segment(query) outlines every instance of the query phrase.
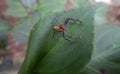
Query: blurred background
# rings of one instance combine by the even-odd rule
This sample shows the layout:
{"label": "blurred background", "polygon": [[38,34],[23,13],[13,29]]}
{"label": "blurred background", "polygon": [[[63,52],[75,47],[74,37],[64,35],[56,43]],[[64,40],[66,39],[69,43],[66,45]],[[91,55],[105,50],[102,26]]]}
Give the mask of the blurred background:
{"label": "blurred background", "polygon": [[95,24],[100,25],[102,25],[109,22],[110,23],[114,23],[114,25],[120,25],[120,0],[95,0],[97,1],[91,0],[0,0],[0,74],[17,74],[18,70],[24,59],[27,46],[28,39],[30,31],[34,24],[42,17],[44,17],[54,13],[73,8],[83,7],[94,4],[94,3],[99,2],[103,2],[106,3],[102,5],[101,8],[100,8],[96,10],[95,19]]}

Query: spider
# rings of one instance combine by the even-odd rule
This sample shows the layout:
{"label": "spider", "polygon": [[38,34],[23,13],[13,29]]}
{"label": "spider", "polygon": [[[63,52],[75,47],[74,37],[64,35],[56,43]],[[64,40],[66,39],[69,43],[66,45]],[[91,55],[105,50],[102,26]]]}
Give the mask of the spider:
{"label": "spider", "polygon": [[[79,19],[70,18],[66,18],[63,24],[59,24],[53,27],[53,36],[54,38],[54,34],[57,32],[62,32],[62,35],[65,40],[70,41],[72,41],[67,38],[68,36],[65,35],[65,30],[67,25],[70,20],[74,22],[78,22],[82,24],[82,21],[78,20]],[[69,36],[69,38],[70,38],[70,37]]]}

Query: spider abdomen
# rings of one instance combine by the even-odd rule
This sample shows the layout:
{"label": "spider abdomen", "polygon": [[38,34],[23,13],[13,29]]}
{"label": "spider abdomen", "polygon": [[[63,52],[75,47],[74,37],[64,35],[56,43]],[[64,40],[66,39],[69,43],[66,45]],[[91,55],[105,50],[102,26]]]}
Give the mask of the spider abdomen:
{"label": "spider abdomen", "polygon": [[54,25],[53,29],[58,31],[62,31],[63,33],[64,29],[64,25],[60,24],[55,26]]}

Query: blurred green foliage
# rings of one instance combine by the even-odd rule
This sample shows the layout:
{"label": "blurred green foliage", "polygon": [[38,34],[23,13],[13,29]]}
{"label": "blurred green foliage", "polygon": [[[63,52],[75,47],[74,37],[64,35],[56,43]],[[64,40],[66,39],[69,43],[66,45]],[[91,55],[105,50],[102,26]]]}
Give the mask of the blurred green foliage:
{"label": "blurred green foliage", "polygon": [[[48,51],[47,45],[48,46],[50,51],[52,40],[50,40],[49,36],[51,32],[48,31],[52,27],[49,23],[55,19],[48,17],[49,16],[53,15],[57,12],[61,12],[61,13],[65,14],[65,12],[63,12],[63,8],[67,1],[65,0],[7,0],[8,5],[8,9],[6,13],[17,18],[18,18],[17,24],[15,27],[11,27],[8,22],[5,21],[0,19],[0,47],[5,47],[7,40],[7,32],[11,30],[13,37],[17,40],[21,42],[27,42],[29,38],[29,42],[27,56],[26,56],[24,64],[23,69],[20,70],[20,74],[22,72],[26,74],[26,72],[28,73],[33,70],[34,66],[38,66],[39,67],[35,68],[37,71],[42,70],[48,71],[47,67],[50,65],[50,70],[54,69],[52,68],[53,66],[55,70],[62,66],[61,64],[55,64],[54,60],[59,60],[60,63],[64,61],[65,63],[68,59],[70,61],[75,58],[80,57],[81,53],[78,57],[77,53],[75,56],[71,56],[70,58],[62,58],[66,56],[64,56],[60,58],[58,57],[56,58],[55,54],[53,54],[53,50],[54,50],[54,52],[58,51],[65,52],[66,48],[65,46],[62,51],[61,48],[59,50],[55,50],[58,48],[52,50],[52,52]],[[96,9],[96,13],[94,13],[94,21],[95,30],[94,32],[95,38],[93,42],[94,42],[94,49],[86,51],[86,53],[84,52],[85,55],[88,55],[89,52],[94,52],[88,57],[89,60],[91,55],[92,57],[90,61],[87,60],[88,64],[85,66],[81,66],[82,62],[81,64],[78,60],[76,61],[74,62],[72,66],[70,65],[64,69],[63,69],[59,72],[56,74],[66,74],[67,69],[68,69],[73,72],[71,73],[74,74],[79,74],[77,73],[84,74],[102,74],[102,72],[105,72],[105,74],[120,74],[120,48],[120,39],[119,41],[120,34],[119,32],[120,28],[119,26],[115,26],[115,24],[110,24],[107,20],[105,16],[106,16],[108,9],[109,5],[102,3],[98,3],[97,6],[100,6]],[[95,4],[94,0],[70,0],[74,7],[76,8],[80,8],[84,9],[90,6]],[[90,13],[91,9],[87,9],[89,10],[85,11],[80,10],[80,12],[84,12],[83,14],[85,14],[86,19],[82,19],[83,22],[87,22],[83,25],[85,25],[89,23],[89,25],[93,25],[88,22],[88,18],[93,14],[93,13]],[[82,34],[82,31],[79,32],[81,36],[85,34],[88,40],[93,40],[88,37],[92,35],[90,34],[86,34],[89,33],[89,26],[88,28],[84,29]],[[49,52],[51,53],[44,59],[48,61],[46,61],[41,64],[36,63],[36,61],[38,62],[43,59],[45,54],[46,56]],[[62,21],[62,23],[64,18],[65,20],[65,17],[61,15],[62,16],[57,17],[59,21],[57,21],[57,23]],[[33,27],[37,22],[36,28],[36,32],[31,32],[32,35],[29,37],[30,31],[31,30],[35,29]],[[59,37],[57,38],[63,41],[58,41],[58,46],[59,44],[64,44],[64,40]],[[74,12],[68,16],[74,16],[77,17],[77,13],[73,11]],[[73,52],[77,51],[82,53],[83,52],[80,48],[79,50],[73,50]],[[83,46],[86,45],[85,41],[81,40],[78,42],[83,42]],[[69,35],[75,34],[70,32],[75,29],[72,29],[70,26],[71,30],[69,33]],[[38,38],[42,36],[41,35],[45,36],[43,40]],[[80,58],[79,60],[82,61],[82,59],[85,59],[86,56],[81,56],[84,58]],[[41,29],[47,31],[49,32],[48,33],[41,31]],[[54,74],[48,72],[43,74]],[[51,27],[43,28],[46,27],[46,24]],[[84,33],[84,30],[88,31],[87,33]],[[69,10],[68,12],[65,16],[67,16],[67,14],[69,14]],[[54,59],[51,59],[51,57],[55,57]],[[39,30],[37,31],[38,28],[40,28],[40,32]],[[89,13],[87,14],[84,13],[87,12]],[[36,42],[33,41],[36,39]],[[86,64],[86,61],[83,63]],[[85,17],[81,17],[79,18],[83,18]],[[40,60],[36,60],[36,59],[40,59]],[[68,64],[67,62],[65,66]],[[78,66],[74,66],[76,64]],[[72,49],[72,46],[71,48],[68,49]],[[41,50],[39,49],[44,48]],[[87,15],[89,14],[91,14],[91,15]],[[73,65],[74,69],[73,71]],[[84,15],[79,15],[82,16]],[[79,68],[79,73],[78,71]]]}
{"label": "blurred green foliage", "polygon": [[1,19],[0,20],[0,49],[6,49],[6,47],[8,40],[7,33],[11,28],[10,24],[6,21]]}
{"label": "blurred green foliage", "polygon": [[27,14],[26,10],[24,9],[20,1],[21,0],[7,0],[8,7],[7,12],[7,14],[15,17],[25,17]]}
{"label": "blurred green foliage", "polygon": [[89,6],[95,3],[95,0],[78,0],[74,1],[76,0],[71,0],[71,1],[74,6],[75,7],[80,8],[84,7]]}
{"label": "blurred green foliage", "polygon": [[0,31],[9,31],[11,28],[10,24],[6,21],[1,19],[0,20]]}

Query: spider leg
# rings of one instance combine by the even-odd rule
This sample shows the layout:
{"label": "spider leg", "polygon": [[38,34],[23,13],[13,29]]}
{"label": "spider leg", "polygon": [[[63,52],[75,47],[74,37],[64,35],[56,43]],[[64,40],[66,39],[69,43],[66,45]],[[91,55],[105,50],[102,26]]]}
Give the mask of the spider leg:
{"label": "spider leg", "polygon": [[65,33],[63,31],[63,38],[68,41],[71,41],[65,37]]}
{"label": "spider leg", "polygon": [[55,15],[53,18],[52,23],[51,21],[52,28],[58,23],[58,19],[59,15]]}
{"label": "spider leg", "polygon": [[[58,15],[54,16],[52,23],[51,21],[52,27],[53,28],[54,27],[54,23],[58,22],[57,21],[57,19]],[[52,28],[53,32],[53,38],[55,38],[55,33],[58,31],[56,31],[53,29]]]}
{"label": "spider leg", "polygon": [[55,34],[58,32],[58,33],[62,31],[58,31],[57,31],[53,29],[53,38],[55,38]]}
{"label": "spider leg", "polygon": [[81,20],[77,19],[74,20],[77,21],[82,24],[83,24]]}
{"label": "spider leg", "polygon": [[82,24],[82,21],[78,19],[68,18],[66,18],[64,23],[65,27],[70,20],[71,20],[75,22],[77,21]]}
{"label": "spider leg", "polygon": [[55,38],[55,34],[56,32],[57,31],[53,30],[53,38]]}
{"label": "spider leg", "polygon": [[66,35],[66,33],[65,33],[67,30],[64,31],[65,36],[69,38],[73,38],[70,36]]}

